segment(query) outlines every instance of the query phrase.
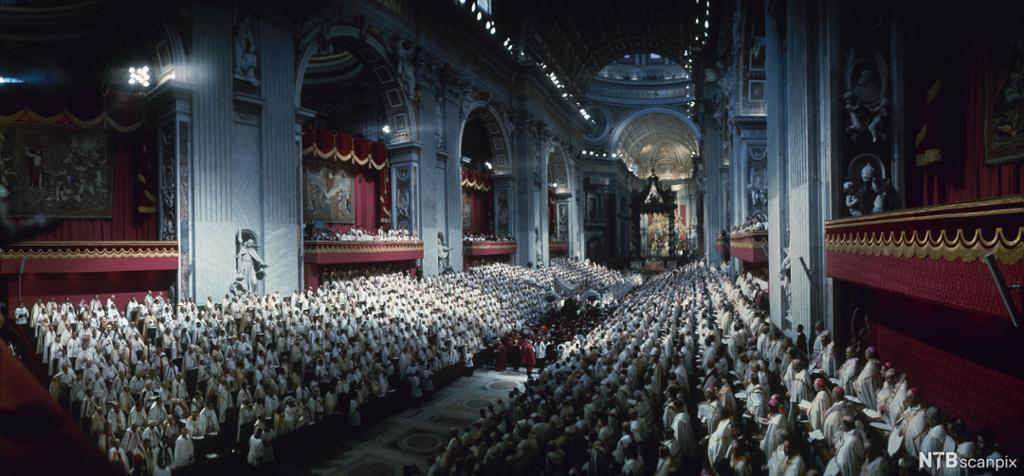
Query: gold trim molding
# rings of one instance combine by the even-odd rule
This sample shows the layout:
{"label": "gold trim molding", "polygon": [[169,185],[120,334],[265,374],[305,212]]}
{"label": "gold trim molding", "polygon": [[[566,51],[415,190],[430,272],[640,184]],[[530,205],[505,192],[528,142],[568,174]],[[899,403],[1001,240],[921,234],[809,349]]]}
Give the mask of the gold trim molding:
{"label": "gold trim molding", "polygon": [[954,261],[975,262],[992,253],[998,261],[1006,265],[1015,265],[1024,260],[1024,227],[1019,227],[1014,238],[1008,237],[1002,227],[997,227],[992,238],[986,239],[981,229],[974,229],[970,236],[961,228],[950,238],[944,229],[936,234],[929,230],[921,236],[915,229],[908,238],[906,231],[900,231],[898,238],[895,232],[865,233],[838,233],[826,235],[826,248],[828,253],[856,254],[866,256],[881,256]]}

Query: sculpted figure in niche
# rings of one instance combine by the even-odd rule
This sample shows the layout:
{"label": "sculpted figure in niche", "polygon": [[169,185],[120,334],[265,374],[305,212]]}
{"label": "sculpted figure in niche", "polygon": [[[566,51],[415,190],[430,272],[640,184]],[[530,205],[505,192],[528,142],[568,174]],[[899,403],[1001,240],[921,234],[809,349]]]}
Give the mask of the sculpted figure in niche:
{"label": "sculpted figure in niche", "polygon": [[845,197],[845,205],[850,216],[860,216],[864,214],[860,211],[862,198],[861,196],[860,191],[855,188],[854,183],[850,180],[845,180],[843,183],[843,190]]}
{"label": "sculpted figure in niche", "polygon": [[258,62],[255,38],[254,34],[252,30],[250,18],[248,14],[240,14],[236,23],[235,41],[234,74],[235,78],[243,80],[254,86],[259,86],[260,82],[256,72]]}

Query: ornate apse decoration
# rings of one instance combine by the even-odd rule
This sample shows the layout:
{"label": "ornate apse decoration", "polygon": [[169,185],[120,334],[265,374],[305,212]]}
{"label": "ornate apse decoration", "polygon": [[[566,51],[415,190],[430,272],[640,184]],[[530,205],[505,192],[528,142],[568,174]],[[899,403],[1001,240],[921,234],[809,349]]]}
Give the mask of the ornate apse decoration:
{"label": "ornate apse decoration", "polygon": [[260,84],[258,69],[259,64],[256,38],[253,29],[251,15],[246,7],[240,5],[235,14],[234,37],[234,78],[245,82],[257,88]]}
{"label": "ornate apse decoration", "polygon": [[892,210],[897,198],[896,193],[886,175],[881,159],[873,154],[865,153],[857,156],[850,162],[848,178],[843,182],[843,191],[845,198],[845,205],[850,216],[858,216]]}
{"label": "ornate apse decoration", "polygon": [[265,271],[268,266],[258,252],[257,235],[251,229],[241,229],[236,232],[235,240],[236,272],[235,279],[230,288],[230,292],[234,295],[245,295],[258,293],[258,283],[264,279]]}

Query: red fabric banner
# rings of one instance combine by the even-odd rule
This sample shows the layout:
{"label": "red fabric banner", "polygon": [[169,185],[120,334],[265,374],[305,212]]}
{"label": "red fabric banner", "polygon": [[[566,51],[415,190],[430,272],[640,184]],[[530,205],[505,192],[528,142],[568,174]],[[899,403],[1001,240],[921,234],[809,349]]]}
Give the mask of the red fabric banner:
{"label": "red fabric banner", "polygon": [[351,162],[357,165],[379,171],[385,169],[388,165],[387,145],[382,142],[373,142],[367,139],[337,132],[329,129],[317,129],[308,123],[303,126],[303,156],[343,162]]}

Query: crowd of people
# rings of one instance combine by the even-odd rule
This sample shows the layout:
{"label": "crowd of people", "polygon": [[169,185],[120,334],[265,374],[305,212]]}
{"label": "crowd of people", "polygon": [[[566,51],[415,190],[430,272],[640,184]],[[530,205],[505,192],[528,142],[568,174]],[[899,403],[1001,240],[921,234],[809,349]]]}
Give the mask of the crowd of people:
{"label": "crowd of people", "polygon": [[463,237],[463,242],[495,241],[506,242],[512,242],[516,240],[510,236],[498,236],[490,234],[466,234]]}
{"label": "crowd of people", "polygon": [[258,465],[273,460],[274,439],[307,425],[341,414],[352,427],[360,427],[362,413],[391,392],[406,391],[415,399],[431,392],[436,371],[461,361],[471,366],[472,355],[505,335],[524,330],[551,306],[544,296],[553,286],[553,276],[613,286],[617,273],[585,263],[560,260],[542,270],[501,264],[478,267],[466,272],[412,279],[406,272],[325,282],[318,289],[290,295],[225,296],[220,302],[171,304],[160,292],[130,301],[124,309],[116,305],[114,296],[73,303],[68,299],[19,306],[14,314],[25,317],[50,382],[50,392],[97,442],[104,454],[128,473],[167,474],[171,469],[187,466],[211,451],[226,447],[248,448],[248,462]]}
{"label": "crowd of people", "polygon": [[[332,280],[292,296],[226,296],[219,302],[172,304],[158,292],[119,308],[113,297],[77,303],[40,302],[15,310],[16,322],[29,327],[50,380],[50,394],[76,417],[111,461],[135,474],[167,474],[222,446],[246,449],[249,464],[272,462],[276,438],[328,418],[340,418],[357,429],[365,412],[393,392],[407,392],[414,401],[432,392],[436,373],[457,363],[470,367],[481,350],[496,369],[525,367],[530,377],[525,387],[482,411],[476,422],[452,433],[449,443],[428,462],[427,475],[519,474],[660,475],[682,474],[799,476],[917,474],[918,452],[954,451],[961,457],[995,462],[1002,457],[991,428],[969,430],[961,420],[940,414],[894,365],[880,360],[865,331],[840,353],[820,323],[809,336],[799,325],[792,339],[770,324],[764,309],[756,305],[757,278],[744,274],[733,281],[724,269],[697,262],[658,275],[635,287],[636,278],[583,261],[554,260],[549,267],[533,268],[496,264],[416,280],[403,273]],[[629,287],[623,298],[609,299],[611,290]],[[941,474],[985,474],[947,468]]]}
{"label": "crowd of people", "polygon": [[[766,315],[741,289],[754,287],[746,275],[734,283],[722,269],[697,263],[659,275],[632,292],[606,317],[590,320],[562,345],[561,352],[524,386],[480,413],[479,420],[460,430],[453,430],[449,443],[432,458],[426,474],[486,475],[671,475],[676,474],[801,476],[811,474],[868,476],[918,473],[918,452],[953,450],[961,456],[993,462],[1002,457],[990,428],[979,429],[973,438],[962,421],[939,414],[893,365],[881,362],[863,333],[847,350],[846,361],[838,361],[829,333],[819,326],[811,338],[798,326],[796,342],[771,326]],[[972,473],[966,468],[943,469],[941,474],[991,474],[991,468]],[[856,354],[863,347],[863,361]]]}
{"label": "crowd of people", "polygon": [[357,227],[353,227],[344,232],[337,231],[327,228],[318,228],[311,226],[307,226],[305,235],[306,239],[320,241],[415,241],[419,239],[415,232],[410,232],[404,229],[391,229],[387,230],[379,229],[375,232],[367,231]]}

